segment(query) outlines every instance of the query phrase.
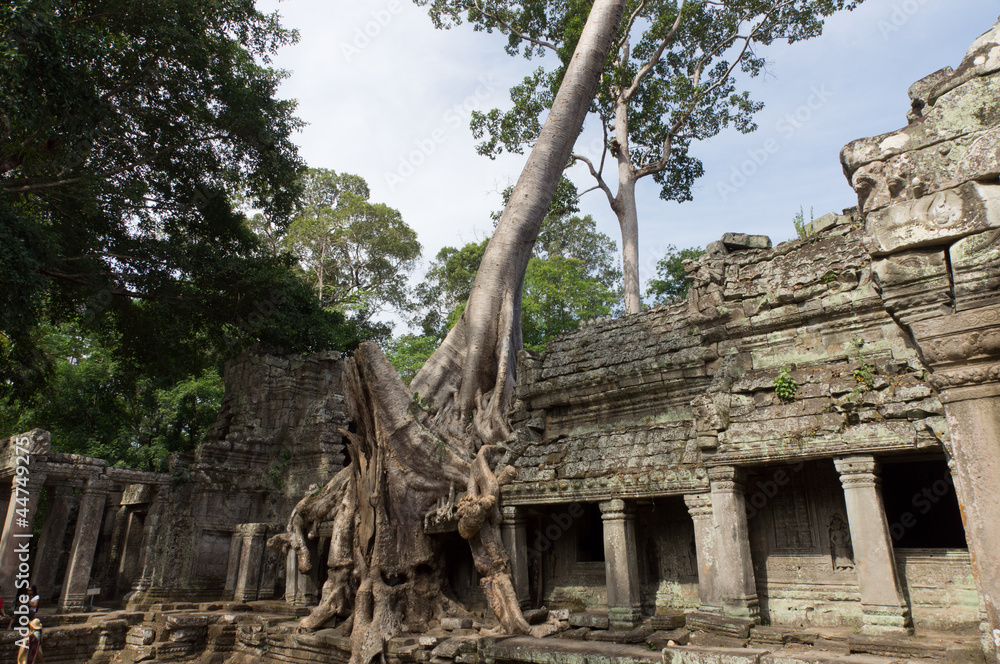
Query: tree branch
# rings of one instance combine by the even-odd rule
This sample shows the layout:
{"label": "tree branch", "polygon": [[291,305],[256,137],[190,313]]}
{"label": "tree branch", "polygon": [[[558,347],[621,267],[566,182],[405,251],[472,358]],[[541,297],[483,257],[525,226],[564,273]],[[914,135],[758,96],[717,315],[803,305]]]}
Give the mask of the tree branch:
{"label": "tree branch", "polygon": [[570,157],[576,161],[581,161],[587,165],[591,174],[597,182],[597,186],[605,193],[608,198],[609,202],[614,209],[615,205],[615,198],[610,189],[600,174],[595,168],[592,161],[585,156],[574,153]]}
{"label": "tree branch", "polygon": [[675,21],[671,28],[661,41],[657,49],[649,59],[640,69],[636,74],[630,87],[622,93],[622,99],[627,102],[636,91],[644,78],[652,71],[656,64],[660,59],[667,46],[672,42],[678,31],[681,24],[682,13],[687,0],[681,0]]}
{"label": "tree branch", "polygon": [[499,24],[508,31],[522,40],[530,42],[540,47],[548,48],[555,52],[559,51],[556,46],[548,42],[534,38],[515,29],[508,23],[496,15],[487,12],[479,0],[474,0],[479,11]]}
{"label": "tree branch", "polygon": [[[696,107],[699,100],[717,89],[727,81],[736,67],[743,59],[753,40],[775,11],[791,3],[787,0],[765,12],[764,18],[745,36],[739,36],[739,30],[745,20],[749,18],[749,14],[739,20],[734,31],[717,45],[715,49],[708,53],[699,61],[692,79],[694,94],[687,110],[673,125],[669,131],[664,141],[660,159],[639,169],[638,178],[657,173],[665,169],[669,159],[671,146],[674,138],[684,125],[688,122]],[[742,39],[744,44],[738,55],[723,75],[705,89],[699,89],[701,74],[706,63],[730,44],[738,39]]]}

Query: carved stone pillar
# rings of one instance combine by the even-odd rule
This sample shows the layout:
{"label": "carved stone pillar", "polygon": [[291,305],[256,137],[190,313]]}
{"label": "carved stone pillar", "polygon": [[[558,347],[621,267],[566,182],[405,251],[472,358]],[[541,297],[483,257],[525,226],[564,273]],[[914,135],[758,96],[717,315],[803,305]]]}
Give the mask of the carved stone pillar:
{"label": "carved stone pillar", "polygon": [[243,539],[241,534],[238,529],[233,532],[231,537],[227,569],[226,582],[223,595],[224,600],[233,600],[240,568]]}
{"label": "carved stone pillar", "polygon": [[527,535],[526,520],[523,514],[523,508],[516,506],[503,506],[502,511],[502,519],[501,534],[504,546],[510,558],[515,594],[522,609],[530,608],[527,544]]}
{"label": "carved stone pillar", "polygon": [[834,459],[843,486],[863,613],[863,634],[913,633],[908,609],[897,574],[889,527],[884,508],[877,462],[872,456],[860,455]]}
{"label": "carved stone pillar", "polygon": [[65,613],[79,612],[85,609],[95,550],[100,533],[106,499],[111,485],[105,480],[92,477],[85,486],[81,499],[69,562],[60,600],[60,610]]}
{"label": "carved stone pillar", "polygon": [[750,547],[745,500],[745,477],[742,469],[730,466],[708,468],[711,490],[711,500],[715,530],[716,578],[714,590],[722,605],[723,611],[726,615],[757,620],[759,616],[759,607]]}
{"label": "carved stone pillar", "polygon": [[[153,578],[156,566],[156,548],[159,525],[164,504],[160,499],[162,489],[158,489],[149,509],[144,519],[140,519],[137,514],[133,513],[130,518],[129,533],[130,542],[133,525],[138,528],[141,522],[142,532],[139,557],[140,573],[133,583],[131,590],[126,597],[128,607],[133,608],[142,606],[145,601],[146,595],[153,585]],[[123,561],[127,560],[128,553],[126,550],[126,557]]]}
{"label": "carved stone pillar", "polygon": [[693,520],[699,583],[700,612],[718,614],[723,613],[722,604],[717,593],[717,574],[715,534],[711,496],[707,494],[684,495],[685,503]]}
{"label": "carved stone pillar", "polygon": [[[1000,488],[998,480],[1000,476],[1000,383],[975,387],[944,389],[941,394],[950,430],[955,484],[963,512],[965,529],[980,594],[985,607],[986,621],[984,625],[985,643],[999,662],[996,652],[1000,647]],[[995,370],[1000,375],[1000,364]]]}
{"label": "carved stone pillar", "polygon": [[32,528],[45,476],[36,472],[31,475],[26,483],[19,484],[15,476],[4,525],[0,559],[0,578],[3,584],[6,606],[15,607],[15,587],[17,582],[30,579],[31,573],[35,566],[34,562],[29,557],[29,549],[32,536]]}
{"label": "carved stone pillar", "polygon": [[267,524],[261,523],[248,523],[236,525],[236,531],[241,536],[240,560],[234,592],[234,601],[253,601],[257,599],[260,580],[263,566],[267,532]]}
{"label": "carved stone pillar", "polygon": [[635,517],[631,505],[619,498],[599,503],[603,522],[608,611],[611,630],[630,629],[641,621],[641,605],[635,535]]}
{"label": "carved stone pillar", "polygon": [[110,587],[106,590],[110,596],[117,597],[119,592],[119,578],[123,556],[126,548],[126,541],[129,516],[129,505],[119,505],[114,514],[109,561],[109,571]]}
{"label": "carved stone pillar", "polygon": [[286,575],[285,585],[285,600],[289,605],[302,607],[316,605],[319,597],[318,586],[315,576],[318,565],[314,563],[313,570],[309,573],[302,573],[298,569],[296,552],[290,548],[286,555],[285,571]]}
{"label": "carved stone pillar", "polygon": [[33,524],[41,490],[46,478],[43,470],[38,461],[38,457],[46,454],[50,447],[49,432],[37,430],[9,438],[8,448],[15,473],[10,482],[10,491],[0,541],[0,583],[3,587],[4,598],[8,613],[15,608],[15,585],[17,581],[30,580],[32,566],[29,555]]}
{"label": "carved stone pillar", "polygon": [[48,488],[48,506],[38,545],[33,572],[33,583],[38,586],[41,597],[52,597],[56,588],[56,576],[64,543],[69,515],[75,501],[71,487],[64,485]]}

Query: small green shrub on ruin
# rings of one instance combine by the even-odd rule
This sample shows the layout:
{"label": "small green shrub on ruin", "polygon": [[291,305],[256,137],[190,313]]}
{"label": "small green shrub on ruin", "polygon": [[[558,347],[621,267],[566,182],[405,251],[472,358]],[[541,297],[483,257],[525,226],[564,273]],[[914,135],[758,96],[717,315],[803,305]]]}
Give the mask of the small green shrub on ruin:
{"label": "small green shrub on ruin", "polygon": [[794,400],[798,387],[797,383],[790,373],[789,367],[785,366],[774,380],[773,384],[776,394],[784,401],[790,401]]}

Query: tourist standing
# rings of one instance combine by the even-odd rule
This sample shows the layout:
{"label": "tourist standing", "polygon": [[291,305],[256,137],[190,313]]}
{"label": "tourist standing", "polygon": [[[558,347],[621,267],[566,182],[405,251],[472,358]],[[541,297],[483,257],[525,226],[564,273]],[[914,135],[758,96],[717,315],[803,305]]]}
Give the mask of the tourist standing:
{"label": "tourist standing", "polygon": [[33,664],[40,663],[44,664],[45,660],[42,652],[41,637],[42,623],[37,618],[30,620],[29,627],[29,635],[23,639],[17,656],[17,664]]}

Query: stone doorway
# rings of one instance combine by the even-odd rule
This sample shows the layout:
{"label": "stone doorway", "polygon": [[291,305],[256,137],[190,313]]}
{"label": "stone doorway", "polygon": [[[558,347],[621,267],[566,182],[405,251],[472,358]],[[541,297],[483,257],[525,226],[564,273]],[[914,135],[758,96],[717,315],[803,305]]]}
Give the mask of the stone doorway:
{"label": "stone doorway", "polygon": [[669,496],[639,502],[636,509],[636,540],[643,615],[653,615],[669,611],[695,609],[699,607],[698,568],[694,526],[682,496]]}
{"label": "stone doorway", "polygon": [[882,460],[883,495],[897,572],[910,609],[915,628],[964,628],[971,633],[978,632],[980,599],[977,591],[958,499],[950,470],[943,455],[907,457],[888,457]]}

